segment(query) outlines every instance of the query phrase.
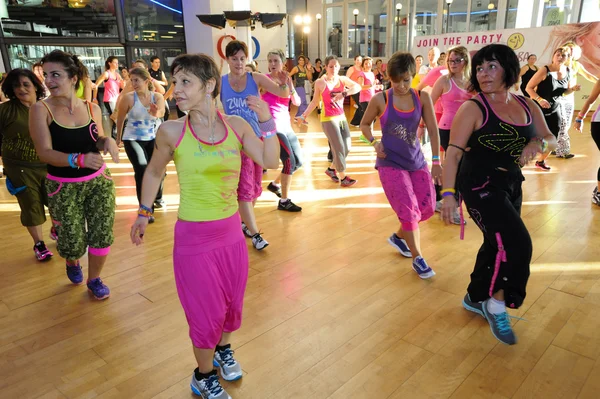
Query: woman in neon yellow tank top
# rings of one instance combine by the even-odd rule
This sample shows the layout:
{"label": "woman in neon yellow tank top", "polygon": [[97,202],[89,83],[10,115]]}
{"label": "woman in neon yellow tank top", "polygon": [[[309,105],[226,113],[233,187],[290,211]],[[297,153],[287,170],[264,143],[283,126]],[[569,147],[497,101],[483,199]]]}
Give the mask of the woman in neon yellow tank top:
{"label": "woman in neon yellow tank top", "polygon": [[198,366],[194,371],[190,387],[193,392],[204,397],[230,398],[220,385],[213,363],[218,364],[223,378],[230,381],[242,378],[241,366],[235,360],[229,343],[232,332],[240,328],[244,293],[248,274],[248,253],[244,237],[241,231],[236,192],[240,173],[242,150],[255,162],[266,168],[276,169],[279,165],[279,144],[268,105],[258,97],[248,96],[246,100],[249,108],[257,114],[264,142],[256,136],[251,126],[239,116],[225,116],[216,110],[215,99],[219,95],[221,80],[219,70],[212,58],[202,54],[192,55],[185,54],[177,57],[170,66],[177,106],[189,114],[179,119],[167,121],[160,126],[156,136],[156,147],[143,179],[139,215],[131,230],[131,240],[137,245],[142,244],[154,200],[168,162],[175,161],[180,187],[180,203],[175,231],[173,257],[175,280],[180,300],[185,312]]}

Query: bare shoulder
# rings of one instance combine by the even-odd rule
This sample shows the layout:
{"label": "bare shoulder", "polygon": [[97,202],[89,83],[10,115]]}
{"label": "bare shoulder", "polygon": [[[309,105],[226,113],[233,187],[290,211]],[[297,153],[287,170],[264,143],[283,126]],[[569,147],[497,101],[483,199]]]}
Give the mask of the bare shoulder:
{"label": "bare shoulder", "polygon": [[157,142],[167,143],[171,148],[175,148],[183,130],[185,122],[185,118],[181,118],[176,120],[170,120],[162,123],[159,128],[157,132]]}
{"label": "bare shoulder", "polygon": [[248,124],[244,119],[239,116],[235,115],[223,115],[223,119],[236,131],[243,128]]}

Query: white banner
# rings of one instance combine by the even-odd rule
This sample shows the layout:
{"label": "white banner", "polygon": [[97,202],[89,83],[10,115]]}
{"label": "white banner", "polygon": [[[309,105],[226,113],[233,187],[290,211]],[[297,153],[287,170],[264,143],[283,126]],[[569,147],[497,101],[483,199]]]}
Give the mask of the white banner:
{"label": "white banner", "polygon": [[[554,49],[568,41],[573,41],[581,47],[583,55],[579,61],[585,69],[595,76],[600,76],[600,22],[570,24],[523,29],[510,29],[480,32],[457,33],[429,36],[419,36],[414,38],[413,55],[422,55],[426,64],[428,50],[432,47],[438,47],[441,52],[447,52],[450,48],[461,45],[466,47],[472,54],[486,45],[498,43],[507,45],[514,49],[522,65],[526,64],[529,54],[535,54],[538,58],[537,65],[541,67],[550,63]],[[582,86],[581,91],[575,93],[575,108],[579,110],[590,94],[593,84],[580,76],[576,82]]]}

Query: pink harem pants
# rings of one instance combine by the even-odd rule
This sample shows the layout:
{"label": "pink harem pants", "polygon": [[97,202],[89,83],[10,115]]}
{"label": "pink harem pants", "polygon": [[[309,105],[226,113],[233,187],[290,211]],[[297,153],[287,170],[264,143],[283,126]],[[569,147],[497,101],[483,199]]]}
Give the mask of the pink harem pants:
{"label": "pink harem pants", "polygon": [[417,171],[408,171],[392,167],[379,167],[378,170],[382,187],[391,206],[397,215],[403,230],[408,231],[416,230],[419,222],[429,219],[435,213],[435,190],[430,173],[427,166]]}
{"label": "pink harem pants", "polygon": [[241,327],[243,301],[248,275],[248,253],[245,239],[241,231],[239,214],[236,213],[230,217],[216,221],[200,222],[177,221],[175,227],[173,257],[175,281],[180,301],[183,307],[189,327],[189,334],[194,346],[201,349],[213,349],[219,342],[223,332],[233,332]]}

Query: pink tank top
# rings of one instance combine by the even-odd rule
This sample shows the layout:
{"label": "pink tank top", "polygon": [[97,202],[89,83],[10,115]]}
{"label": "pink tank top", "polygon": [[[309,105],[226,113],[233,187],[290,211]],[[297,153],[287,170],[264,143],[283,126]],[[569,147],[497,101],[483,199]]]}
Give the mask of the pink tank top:
{"label": "pink tank top", "polygon": [[357,82],[359,76],[361,75],[362,71],[357,69],[358,68],[354,67],[353,72],[350,77],[350,79],[356,82]]}
{"label": "pink tank top", "polygon": [[[281,133],[285,133],[292,130],[289,111],[290,97],[285,98],[277,96],[269,92],[266,92],[261,95],[262,98],[268,105],[277,129],[277,132]],[[265,75],[270,78],[270,73]]]}
{"label": "pink tank top", "polygon": [[470,93],[467,91],[458,87],[452,78],[450,79],[450,90],[446,93],[442,94],[437,102],[442,104],[443,109],[443,113],[439,123],[440,129],[449,130],[451,127],[452,122],[458,110],[463,103],[472,97]]}
{"label": "pink tank top", "polygon": [[[359,98],[361,103],[363,102],[367,102],[371,100],[375,92],[375,88],[373,87],[368,88],[370,89],[365,89],[361,90]],[[364,85],[370,85],[374,84],[375,80],[375,76],[373,72],[362,72],[360,76],[363,76],[364,80]]]}
{"label": "pink tank top", "polygon": [[109,102],[115,100],[119,96],[120,88],[119,82],[113,76],[110,71],[106,71],[109,77],[104,83],[104,91],[103,102]]}
{"label": "pink tank top", "polygon": [[323,121],[330,120],[335,117],[345,116],[344,112],[343,103],[344,102],[343,98],[335,103],[332,98],[337,94],[343,92],[344,88],[343,83],[339,80],[337,85],[332,89],[328,89],[330,88],[325,80],[325,88],[321,95],[321,100],[323,104],[324,108],[324,112],[321,113],[321,120]]}

